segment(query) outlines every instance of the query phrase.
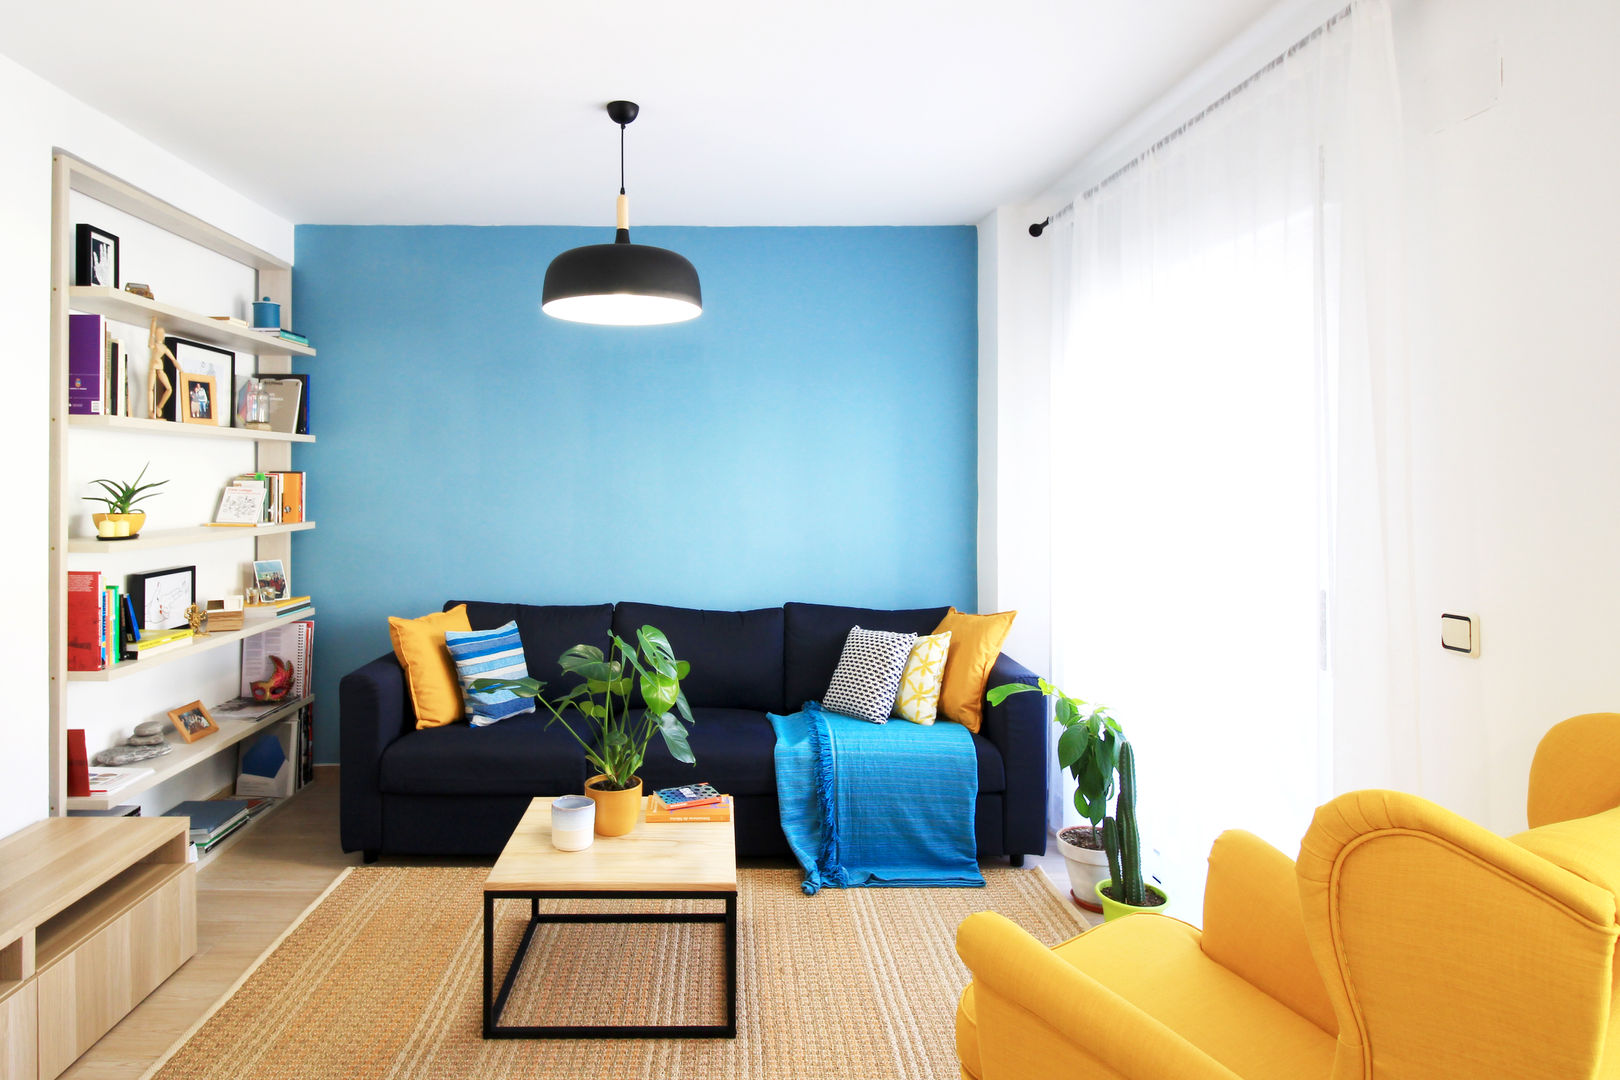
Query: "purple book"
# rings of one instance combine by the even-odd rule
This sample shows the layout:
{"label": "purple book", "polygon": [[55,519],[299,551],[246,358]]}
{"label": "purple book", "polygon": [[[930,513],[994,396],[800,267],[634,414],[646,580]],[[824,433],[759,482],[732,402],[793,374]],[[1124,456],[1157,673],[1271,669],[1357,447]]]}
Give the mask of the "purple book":
{"label": "purple book", "polygon": [[70,314],[68,385],[68,412],[75,415],[102,414],[102,384],[104,372],[104,335],[103,316],[96,314]]}

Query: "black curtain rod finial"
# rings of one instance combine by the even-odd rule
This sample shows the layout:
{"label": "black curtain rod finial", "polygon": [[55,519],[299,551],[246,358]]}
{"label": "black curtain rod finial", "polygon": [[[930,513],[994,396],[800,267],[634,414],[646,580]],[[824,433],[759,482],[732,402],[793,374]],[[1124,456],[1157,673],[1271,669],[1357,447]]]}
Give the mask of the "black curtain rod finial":
{"label": "black curtain rod finial", "polygon": [[1049,216],[1041,222],[1031,224],[1028,228],[1029,235],[1038,239],[1053,219]]}

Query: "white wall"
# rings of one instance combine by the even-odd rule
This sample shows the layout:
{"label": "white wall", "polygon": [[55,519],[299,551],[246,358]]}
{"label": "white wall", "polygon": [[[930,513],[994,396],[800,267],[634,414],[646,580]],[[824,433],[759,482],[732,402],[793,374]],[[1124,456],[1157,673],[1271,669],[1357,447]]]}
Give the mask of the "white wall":
{"label": "white wall", "polygon": [[[1620,604],[1620,369],[1612,356],[1620,331],[1620,146],[1612,117],[1620,104],[1620,7],[1611,0],[1569,0],[1543,5],[1506,0],[1394,0],[1398,57],[1407,116],[1410,343],[1413,361],[1416,555],[1420,640],[1422,793],[1501,832],[1523,829],[1527,771],[1536,741],[1557,720],[1581,711],[1620,710],[1620,627],[1610,615]],[[1005,402],[1045,398],[1050,384],[1042,363],[1009,363],[1009,349],[1045,356],[1048,317],[1031,309],[1013,326],[1007,297],[1045,289],[1045,263],[1022,258],[1013,226],[1038,220],[1163,136],[1343,5],[1339,0],[1290,0],[1101,145],[1086,152],[1062,183],[1020,205],[1001,208],[981,223],[981,333],[986,303],[996,304],[993,341],[981,345],[981,561],[981,583],[992,583],[988,607],[1029,607],[1047,588],[1038,563],[1008,541],[1023,504],[1018,465],[1051,433],[1034,431],[1036,414],[1009,425]],[[1438,616],[1447,609],[1476,613],[1482,618],[1483,654],[1475,660],[1444,652],[1438,647]]]}
{"label": "white wall", "polygon": [[0,426],[0,460],[7,462],[6,528],[0,531],[0,554],[7,569],[5,634],[0,652],[0,684],[6,687],[7,701],[0,722],[0,836],[47,814],[48,724],[47,602],[50,199],[52,150],[58,146],[289,261],[293,252],[293,225],[249,201],[103,115],[91,109],[8,60],[0,58],[0,156],[0,324],[7,328],[9,422]]}

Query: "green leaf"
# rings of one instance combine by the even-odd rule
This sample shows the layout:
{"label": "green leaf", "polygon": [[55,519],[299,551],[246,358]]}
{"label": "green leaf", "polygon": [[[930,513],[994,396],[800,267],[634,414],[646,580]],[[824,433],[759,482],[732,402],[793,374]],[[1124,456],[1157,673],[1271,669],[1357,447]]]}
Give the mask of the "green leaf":
{"label": "green leaf", "polygon": [[676,663],[676,678],[684,680],[690,674],[691,666],[688,661],[681,660]]}
{"label": "green leaf", "polygon": [[604,655],[600,648],[592,645],[578,644],[563,652],[558,660],[559,667],[566,672],[579,672],[583,666],[603,663]]}
{"label": "green leaf", "polygon": [[986,693],[986,699],[991,706],[999,706],[1006,698],[1018,693],[1029,692],[1041,692],[1039,688],[1026,684],[1016,683],[1014,684],[1003,684],[989,688]]}
{"label": "green leaf", "polygon": [[670,714],[666,713],[659,718],[659,730],[670,753],[676,760],[689,764],[695,764],[695,756],[690,747],[685,729],[680,721]]}
{"label": "green leaf", "polygon": [[1057,748],[1057,756],[1060,767],[1067,769],[1077,763],[1088,742],[1087,733],[1083,727],[1076,726],[1066,729],[1059,738]]}
{"label": "green leaf", "polygon": [[674,706],[679,692],[679,681],[672,676],[668,677],[655,673],[649,673],[641,676],[640,684],[643,698],[649,713],[653,715],[667,714]]}
{"label": "green leaf", "polygon": [[643,626],[638,630],[637,639],[643,654],[656,671],[661,675],[672,678],[679,678],[675,659],[669,642],[661,630],[651,626]]}
{"label": "green leaf", "polygon": [[534,698],[539,696],[545,684],[530,678],[518,680],[506,680],[483,678],[472,681],[471,689],[478,692],[499,691],[508,691],[519,697]]}

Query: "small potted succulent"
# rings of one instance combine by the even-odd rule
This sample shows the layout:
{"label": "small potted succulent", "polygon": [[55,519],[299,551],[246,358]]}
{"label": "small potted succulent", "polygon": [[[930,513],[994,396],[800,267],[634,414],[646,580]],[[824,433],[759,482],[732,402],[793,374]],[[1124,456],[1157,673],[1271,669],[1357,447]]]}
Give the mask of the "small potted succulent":
{"label": "small potted succulent", "polygon": [[[106,511],[91,514],[100,539],[118,539],[133,538],[138,535],[145,522],[145,512],[133,510],[135,505],[158,493],[152,490],[165,484],[167,480],[141,484],[149,462],[132,483],[122,483],[107,479],[92,480],[104,490],[105,495],[84,496],[84,500],[98,502],[106,506]],[[110,522],[111,528],[104,527]]]}
{"label": "small potted succulent", "polygon": [[1105,819],[1102,828],[1110,875],[1109,879],[1096,885],[1096,894],[1108,921],[1129,914],[1162,908],[1169,900],[1163,888],[1143,882],[1140,843],[1135,811],[1135,755],[1133,747],[1127,742],[1120,747],[1118,760],[1119,792],[1114,815]]}
{"label": "small potted succulent", "polygon": [[1058,830],[1059,848],[1066,861],[1073,900],[1087,910],[1102,911],[1096,899],[1096,888],[1109,870],[1101,831],[1114,785],[1119,752],[1125,741],[1120,726],[1104,706],[1092,708],[1084,701],[1066,694],[1044,679],[1038,679],[1038,685],[1006,684],[989,689],[987,699],[994,707],[1013,694],[1034,691],[1056,700],[1053,720],[1065,729],[1059,739],[1057,751],[1060,766],[1068,770],[1075,781],[1074,807],[1088,823]]}
{"label": "small potted succulent", "polygon": [[[563,672],[577,674],[583,681],[552,702],[541,694],[545,684],[529,677],[521,680],[477,679],[471,684],[474,691],[506,690],[518,696],[535,699],[581,745],[589,762],[599,772],[587,780],[584,794],[596,801],[595,832],[606,837],[626,834],[635,828],[643,786],[639,775],[651,738],[658,733],[675,760],[695,765],[685,728],[694,722],[680,685],[691,665],[675,658],[665,634],[653,626],[642,626],[634,645],[613,634],[608,655],[595,645],[577,644],[563,653],[558,662]],[[645,708],[632,710],[629,702],[638,683]]]}

